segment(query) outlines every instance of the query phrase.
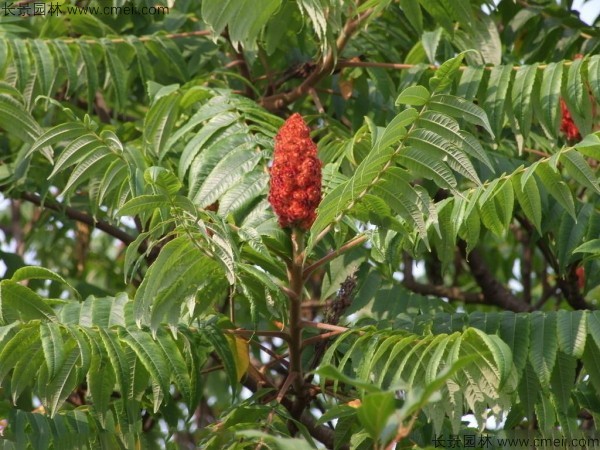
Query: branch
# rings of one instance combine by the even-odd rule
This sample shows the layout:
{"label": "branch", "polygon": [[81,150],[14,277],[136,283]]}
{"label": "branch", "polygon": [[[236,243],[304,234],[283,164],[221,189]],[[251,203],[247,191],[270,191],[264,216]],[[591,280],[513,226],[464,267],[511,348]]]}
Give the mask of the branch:
{"label": "branch", "polygon": [[301,356],[302,352],[302,338],[301,311],[302,293],[304,282],[302,277],[303,271],[303,264],[304,236],[301,230],[294,228],[292,231],[292,238],[293,257],[291,262],[288,267],[288,273],[290,289],[293,294],[289,296],[289,337],[288,346],[290,358],[290,369],[288,377],[293,376],[294,383],[294,387],[297,397],[297,401],[295,408],[303,404],[305,398],[303,369]]}
{"label": "branch", "polygon": [[486,302],[493,304],[514,312],[526,312],[531,311],[531,306],[521,301],[515,296],[501,283],[497,280],[489,270],[486,262],[477,250],[473,250],[469,253],[467,259],[466,246],[463,240],[458,244],[462,255],[470,268],[472,274],[482,291],[482,294]]}
{"label": "branch", "polygon": [[[295,411],[296,409],[293,401],[286,397],[281,398],[281,403],[294,417],[294,418],[303,424],[311,435],[330,449],[334,448],[335,433],[333,429],[317,424],[316,420],[309,411],[305,410],[299,414]],[[260,388],[264,380],[249,374],[242,381],[245,387],[256,393]],[[275,386],[271,384],[267,381],[267,385],[265,387],[275,390]],[[348,449],[348,446],[342,446],[341,449]]]}
{"label": "branch", "polygon": [[[213,33],[208,30],[197,30],[188,32],[174,33],[162,35],[150,35],[137,37],[138,40],[142,42],[150,41],[157,38],[172,39],[176,39],[190,37],[205,36],[209,36]],[[90,44],[95,44],[99,42],[99,39],[91,39],[69,38],[67,39],[61,39],[61,41],[67,44],[79,42],[82,42]],[[124,43],[128,42],[128,38],[113,38],[107,40],[112,43]],[[45,39],[46,42],[55,41],[56,38],[52,39]]]}
{"label": "branch", "polygon": [[[418,67],[423,67],[423,64],[412,64],[398,63],[384,62],[368,61],[346,60],[340,60],[336,65],[336,69],[356,67],[370,67],[394,70],[409,70]],[[541,64],[537,66],[537,70],[545,70],[548,64]],[[517,65],[512,65],[512,71],[519,71],[523,66]],[[427,68],[431,70],[438,70],[440,66],[432,65],[428,65]],[[461,71],[465,70],[470,66],[462,65],[457,69]],[[495,66],[485,66],[483,70],[492,70]],[[564,62],[567,66],[573,63],[569,60],[565,60]]]}
{"label": "branch", "polygon": [[[71,207],[63,205],[52,199],[43,199],[37,194],[26,192],[20,193],[20,198],[30,202],[38,206],[64,214],[69,218],[76,221],[81,222],[101,230],[127,245],[131,244],[135,239],[135,237],[115,226],[105,221],[96,219],[86,213]],[[146,244],[142,243],[139,249],[141,253],[146,252]]]}
{"label": "branch", "polygon": [[300,327],[309,327],[313,328],[326,330],[331,331],[344,332],[349,330],[349,328],[345,327],[326,323],[306,321],[302,321],[300,325],[302,326]]}
{"label": "branch", "polygon": [[[576,310],[581,310],[586,309],[591,310],[596,309],[589,305],[585,300],[579,289],[576,275],[573,267],[570,273],[566,276],[560,275],[556,277],[556,284],[562,293],[564,298],[570,306]],[[558,260],[552,251],[546,240],[542,239],[537,239],[536,244],[544,256],[547,262],[556,274],[560,273]],[[527,219],[519,215],[516,215],[517,220],[530,234],[533,233],[533,226]]]}
{"label": "branch", "polygon": [[[70,219],[83,223],[100,230],[117,239],[126,245],[130,245],[137,238],[104,220],[98,220],[86,213],[71,207],[62,204],[51,198],[42,199],[39,195],[27,192],[20,193],[20,198],[45,209],[57,212],[65,215]],[[147,256],[147,260],[151,263],[156,259],[160,250],[154,247]],[[145,254],[148,250],[148,246],[145,241],[140,243],[137,251],[141,254]],[[7,186],[0,186],[0,192],[5,190]]]}
{"label": "branch", "polygon": [[355,20],[348,20],[342,30],[336,42],[336,48],[330,50],[305,80],[298,86],[290,91],[269,96],[263,98],[260,102],[263,107],[270,111],[275,111],[279,110],[309,93],[312,88],[325,76],[333,71],[336,67],[335,56],[341,53],[359,26],[369,17],[374,10],[371,8],[361,13]]}
{"label": "branch", "polygon": [[306,280],[311,274],[315,270],[319,267],[332,260],[336,258],[340,255],[346,251],[351,249],[363,243],[367,240],[367,236],[363,234],[354,237],[334,251],[329,252],[327,255],[312,264],[304,269],[303,274],[303,279]]}
{"label": "branch", "polygon": [[228,334],[236,335],[250,338],[254,336],[272,337],[276,337],[284,340],[289,342],[290,338],[289,334],[284,332],[276,331],[260,331],[256,330],[234,329],[228,329],[223,331]]}
{"label": "branch", "polygon": [[405,278],[402,283],[402,285],[411,291],[421,295],[430,295],[438,297],[444,297],[450,300],[473,304],[480,304],[487,303],[483,293],[477,293],[465,292],[455,286],[448,287],[450,286],[427,284],[417,282],[412,278]]}

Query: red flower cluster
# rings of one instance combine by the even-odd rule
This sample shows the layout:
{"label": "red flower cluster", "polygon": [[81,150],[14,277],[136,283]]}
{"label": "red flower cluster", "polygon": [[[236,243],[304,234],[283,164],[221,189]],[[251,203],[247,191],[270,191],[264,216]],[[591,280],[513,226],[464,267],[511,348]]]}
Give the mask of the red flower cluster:
{"label": "red flower cluster", "polygon": [[569,141],[577,141],[581,140],[581,136],[579,131],[573,120],[571,115],[564,100],[562,98],[560,102],[562,117],[560,131],[564,133]]}
{"label": "red flower cluster", "polygon": [[270,191],[268,199],[278,217],[280,227],[298,227],[303,230],[309,230],[316,217],[316,210],[321,198],[321,162],[317,156],[317,147],[310,137],[310,130],[300,114],[294,113],[283,125],[275,138],[274,160],[270,172]]}
{"label": "red flower cluster", "polygon": [[578,285],[579,289],[584,289],[585,285],[585,271],[583,266],[578,266],[575,273],[576,273]]}
{"label": "red flower cluster", "polygon": [[[560,129],[566,136],[568,141],[580,141],[581,137],[580,133],[572,118],[565,101],[562,98],[560,103],[562,116],[561,124]],[[583,58],[583,54],[575,54],[573,58],[574,60]]]}

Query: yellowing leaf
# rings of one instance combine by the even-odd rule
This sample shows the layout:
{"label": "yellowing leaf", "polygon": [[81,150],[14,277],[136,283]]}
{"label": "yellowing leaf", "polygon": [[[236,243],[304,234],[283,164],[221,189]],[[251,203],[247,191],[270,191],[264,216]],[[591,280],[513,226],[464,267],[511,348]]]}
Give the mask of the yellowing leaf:
{"label": "yellowing leaf", "polygon": [[235,362],[236,367],[236,371],[238,382],[244,376],[248,369],[249,363],[249,348],[248,341],[242,338],[237,336],[233,337],[234,336],[226,336],[229,343],[230,348]]}

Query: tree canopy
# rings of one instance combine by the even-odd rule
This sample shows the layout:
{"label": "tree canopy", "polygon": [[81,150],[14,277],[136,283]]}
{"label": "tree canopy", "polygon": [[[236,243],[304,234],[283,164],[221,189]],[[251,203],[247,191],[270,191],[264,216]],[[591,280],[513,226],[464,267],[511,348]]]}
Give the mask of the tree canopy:
{"label": "tree canopy", "polygon": [[115,1],[4,3],[0,12],[0,175],[3,278],[0,282],[0,434],[5,448],[393,449],[438,447],[438,436],[495,435],[523,430],[541,436],[583,437],[600,421],[600,191],[599,180],[600,28],[582,21],[571,0],[271,0]]}

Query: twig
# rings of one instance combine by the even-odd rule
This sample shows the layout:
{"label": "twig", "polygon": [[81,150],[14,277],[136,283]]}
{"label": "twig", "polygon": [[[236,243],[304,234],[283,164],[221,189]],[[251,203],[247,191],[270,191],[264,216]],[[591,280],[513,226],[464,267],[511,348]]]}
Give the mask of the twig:
{"label": "twig", "polygon": [[289,342],[291,336],[287,333],[278,331],[261,331],[257,330],[235,329],[228,329],[223,331],[228,334],[237,335],[245,337],[261,336],[268,337],[276,337],[280,338]]}
{"label": "twig", "polygon": [[337,331],[332,331],[308,338],[303,340],[303,347],[314,345],[314,344],[338,335],[343,333],[346,330],[343,331],[339,330]]}
{"label": "twig", "polygon": [[475,293],[465,292],[455,286],[447,286],[427,284],[417,282],[413,279],[404,278],[402,285],[412,292],[423,295],[429,295],[447,298],[454,301],[461,301],[465,303],[478,304],[486,303],[483,293]]}
{"label": "twig", "polygon": [[289,91],[265,97],[260,102],[262,106],[271,111],[276,111],[306,95],[312,87],[314,87],[321,79],[332,71],[336,67],[335,59],[336,55],[341,53],[358,27],[368,18],[374,9],[368,9],[359,15],[356,19],[348,21],[344,26],[336,42],[336,48],[329,51],[322,60],[307,78],[297,87]]}
{"label": "twig", "polygon": [[332,251],[322,258],[310,265],[304,269],[303,276],[304,280],[308,279],[308,278],[314,270],[328,262],[336,258],[346,251],[347,251],[363,243],[367,240],[367,236],[363,234],[356,236],[341,246],[337,250]]}
{"label": "twig", "polygon": [[[157,38],[172,39],[177,39],[189,37],[204,36],[208,36],[212,34],[212,32],[208,30],[198,30],[194,31],[159,35],[149,35],[136,37],[138,40],[142,42],[150,41]],[[69,38],[60,40],[67,44],[81,42],[91,44],[95,44],[99,43],[100,39],[89,39]],[[113,43],[124,43],[128,42],[127,38],[110,38],[107,40]],[[46,39],[47,42],[57,40],[55,39]]]}
{"label": "twig", "polygon": [[[71,207],[63,205],[55,200],[49,198],[43,199],[37,194],[26,192],[20,193],[20,198],[43,208],[64,214],[69,218],[86,224],[103,231],[127,245],[131,244],[135,239],[135,237],[103,220],[97,220],[86,213]],[[142,242],[139,247],[139,253],[145,253],[147,249],[146,243]],[[1,192],[4,187],[0,187]]]}
{"label": "twig", "polygon": [[332,331],[344,332],[349,330],[349,328],[341,326],[324,323],[318,322],[306,321],[302,321],[301,324],[302,327],[308,327],[325,330]]}

